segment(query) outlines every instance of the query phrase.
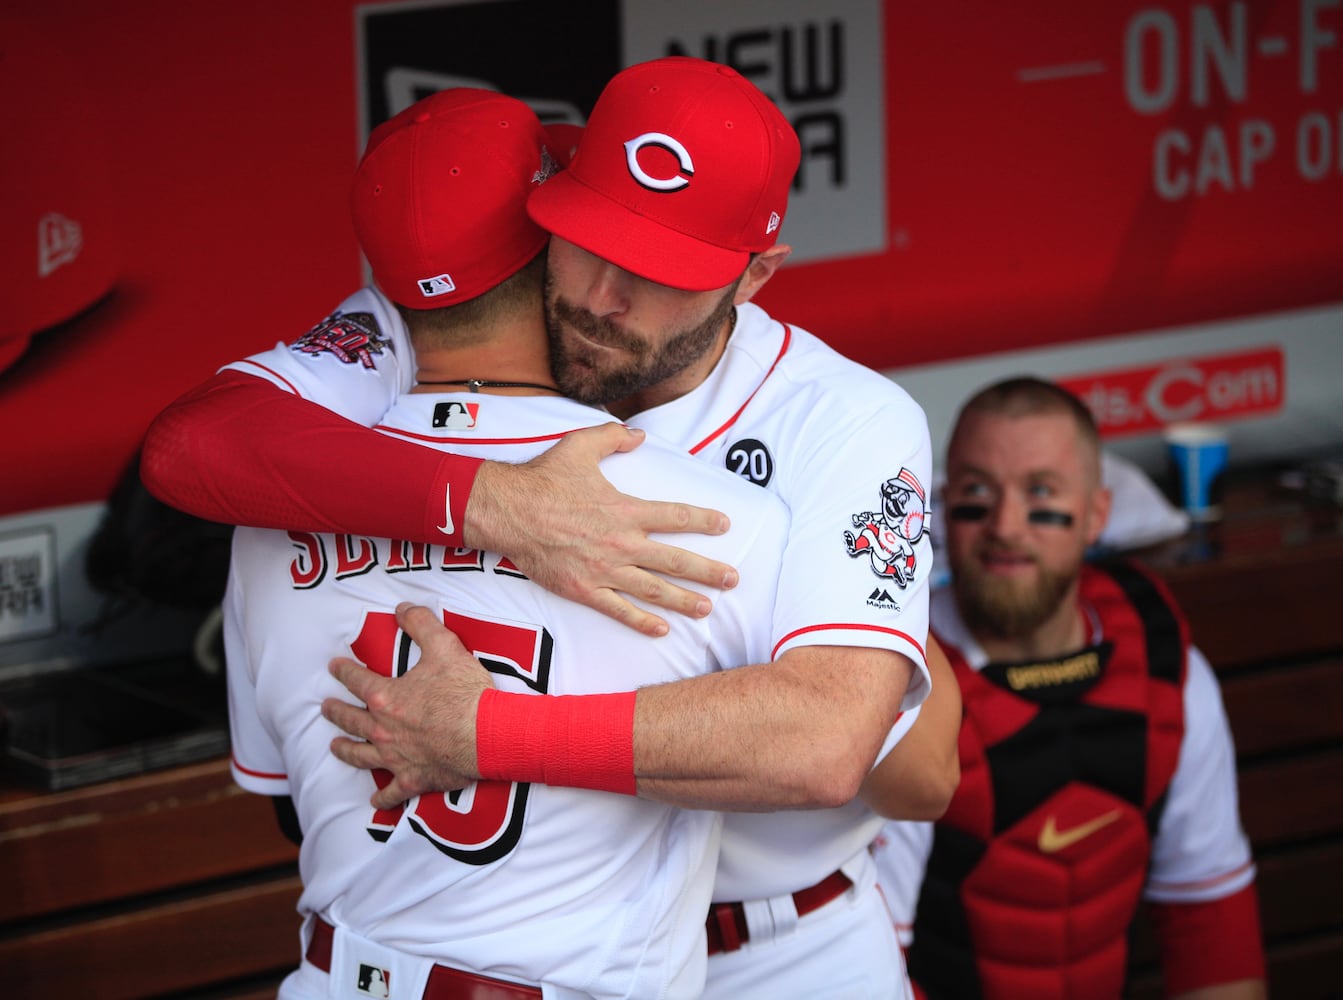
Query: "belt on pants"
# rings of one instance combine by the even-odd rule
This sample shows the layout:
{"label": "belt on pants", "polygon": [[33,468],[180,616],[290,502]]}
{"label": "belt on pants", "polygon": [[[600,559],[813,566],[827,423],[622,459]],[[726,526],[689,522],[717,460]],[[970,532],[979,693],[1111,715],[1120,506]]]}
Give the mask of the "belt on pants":
{"label": "belt on pants", "polygon": [[[442,965],[433,965],[421,1000],[530,1000],[542,997],[542,991],[538,988],[496,979]],[[313,935],[304,957],[314,966],[324,972],[330,973],[334,928],[318,916],[314,921]]]}
{"label": "belt on pants", "polygon": [[[712,955],[739,950],[749,939],[749,930],[743,902],[712,904],[706,921],[707,941],[707,954]],[[797,915],[801,917],[816,910],[837,898],[852,886],[852,881],[840,871],[836,871],[815,885],[793,893],[792,898]]]}

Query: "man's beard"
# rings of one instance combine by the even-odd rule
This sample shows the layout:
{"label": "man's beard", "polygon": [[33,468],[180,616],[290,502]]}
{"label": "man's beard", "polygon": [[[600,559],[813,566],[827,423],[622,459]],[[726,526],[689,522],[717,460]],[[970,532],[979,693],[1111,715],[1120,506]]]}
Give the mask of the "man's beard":
{"label": "man's beard", "polygon": [[952,565],[952,584],[962,618],[971,631],[1001,639],[1021,639],[1029,637],[1053,615],[1078,577],[1078,573],[1054,573],[1037,565],[1038,577],[1034,583],[996,577],[986,573],[971,559],[968,565]]}
{"label": "man's beard", "polygon": [[[736,284],[729,288],[705,320],[693,327],[677,332],[658,348],[653,348],[609,321],[571,304],[554,294],[552,280],[546,276],[546,320],[551,368],[556,384],[565,395],[589,405],[604,405],[627,398],[659,384],[679,374],[710,351],[733,314]],[[621,365],[603,368],[603,353],[581,344],[566,345],[561,323],[572,327],[597,344],[614,347],[632,354],[632,359]]]}

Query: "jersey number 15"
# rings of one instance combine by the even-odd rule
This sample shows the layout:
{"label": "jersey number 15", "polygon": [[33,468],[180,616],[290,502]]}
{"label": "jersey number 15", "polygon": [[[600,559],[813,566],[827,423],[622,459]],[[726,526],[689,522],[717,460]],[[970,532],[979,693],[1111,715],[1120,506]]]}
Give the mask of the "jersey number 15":
{"label": "jersey number 15", "polygon": [[[367,829],[372,838],[385,842],[407,809],[409,826],[444,853],[467,864],[485,865],[504,857],[516,847],[520,836],[530,786],[525,783],[480,780],[456,792],[424,794],[408,804],[374,812]],[[474,617],[443,611],[443,621],[491,672],[517,678],[542,695],[548,690],[553,638],[544,628],[508,621]],[[413,640],[397,626],[394,613],[369,611],[351,648],[355,658],[375,672],[386,677],[398,677],[409,671]],[[372,775],[380,788],[392,780],[389,772],[375,770]]]}

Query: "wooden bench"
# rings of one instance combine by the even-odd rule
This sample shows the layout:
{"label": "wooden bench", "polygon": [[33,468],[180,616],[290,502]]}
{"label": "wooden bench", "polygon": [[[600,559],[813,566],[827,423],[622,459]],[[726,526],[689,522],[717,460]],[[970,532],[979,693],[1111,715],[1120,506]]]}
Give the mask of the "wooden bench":
{"label": "wooden bench", "polygon": [[[1255,854],[1271,996],[1298,1000],[1339,996],[1337,970],[1343,958],[1343,703],[1343,520],[1338,508],[1313,506],[1275,486],[1271,477],[1250,477],[1228,484],[1225,520],[1142,556],[1167,581],[1189,619],[1193,638],[1217,671],[1237,751],[1242,819]],[[1143,926],[1135,953],[1134,997],[1161,997],[1150,932]]]}
{"label": "wooden bench", "polygon": [[167,995],[233,998],[273,997],[280,979],[297,964],[299,922],[295,907],[300,890],[295,847],[281,836],[270,802],[236,787],[224,759],[215,761],[57,793],[30,792],[6,785],[0,792],[0,959],[5,996],[116,1000]]}
{"label": "wooden bench", "polygon": [[[43,794],[0,782],[0,957],[5,997],[45,996],[113,1000],[171,995],[214,1000],[256,1000],[269,995],[298,960],[296,849],[281,836],[269,803],[234,786],[224,760],[215,761],[64,792]],[[1308,510],[1263,490],[1228,493],[1228,516],[1222,525],[1141,554],[1169,583],[1190,619],[1196,640],[1218,671],[1239,755],[1242,814],[1256,854],[1272,996],[1305,1000],[1338,995],[1337,972],[1343,949],[1343,672],[1343,520],[1337,510]],[[1143,929],[1135,950],[1134,997],[1161,996],[1151,935]]]}

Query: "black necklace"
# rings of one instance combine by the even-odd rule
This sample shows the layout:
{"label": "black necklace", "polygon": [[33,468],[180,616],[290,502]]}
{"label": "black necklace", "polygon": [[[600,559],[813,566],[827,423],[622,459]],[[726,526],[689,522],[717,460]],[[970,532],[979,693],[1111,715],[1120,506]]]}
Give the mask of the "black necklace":
{"label": "black necklace", "polygon": [[471,393],[478,393],[482,387],[499,388],[529,388],[561,393],[557,387],[527,382],[503,382],[474,379],[464,379],[460,380],[426,381],[417,381],[421,385],[467,385]]}

